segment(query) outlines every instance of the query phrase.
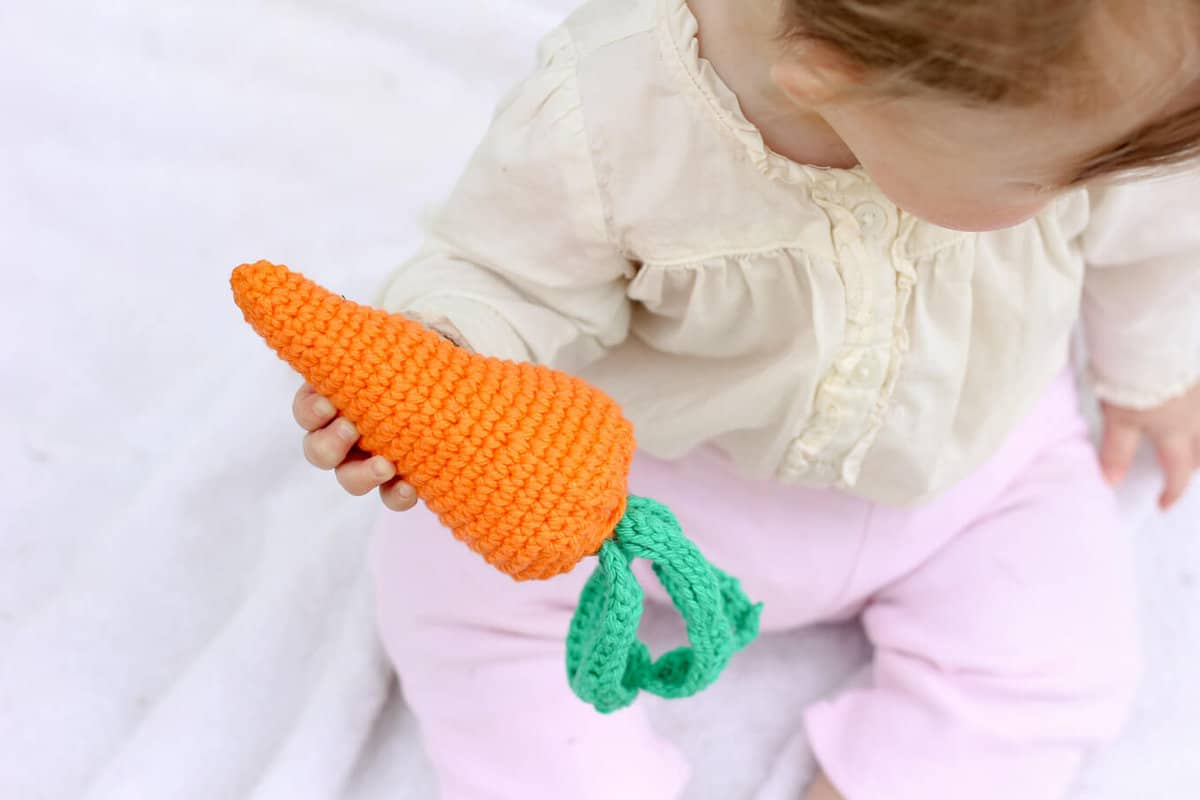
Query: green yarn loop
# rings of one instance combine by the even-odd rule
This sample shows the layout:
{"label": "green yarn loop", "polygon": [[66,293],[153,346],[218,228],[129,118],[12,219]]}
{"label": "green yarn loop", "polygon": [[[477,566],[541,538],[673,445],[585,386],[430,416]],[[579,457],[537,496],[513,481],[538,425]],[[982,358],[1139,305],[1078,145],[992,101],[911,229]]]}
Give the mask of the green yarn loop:
{"label": "green yarn loop", "polygon": [[[631,496],[614,538],[605,542],[599,553],[599,565],[582,590],[580,602],[570,626],[567,643],[567,670],[572,691],[603,714],[629,706],[641,690],[669,699],[690,697],[713,683],[734,655],[757,636],[762,604],[752,604],[740,588],[739,582],[710,564],[691,541],[685,538],[673,512],[655,500]],[[636,635],[643,611],[643,592],[630,569],[634,557],[651,560],[654,571],[686,623],[689,646],[672,650],[655,660]]]}

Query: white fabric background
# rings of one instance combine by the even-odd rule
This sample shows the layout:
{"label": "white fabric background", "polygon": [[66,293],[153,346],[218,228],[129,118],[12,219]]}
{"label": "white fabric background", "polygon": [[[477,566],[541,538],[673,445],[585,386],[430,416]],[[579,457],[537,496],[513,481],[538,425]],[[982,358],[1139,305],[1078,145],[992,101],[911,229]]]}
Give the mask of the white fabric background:
{"label": "white fabric background", "polygon": [[[570,6],[570,0],[207,0],[48,0],[0,4],[0,434],[7,447],[0,468],[0,798],[431,798],[430,772],[372,634],[362,549],[375,500],[353,501],[302,460],[288,405],[297,380],[250,335],[230,301],[226,280],[234,264],[263,257],[285,262],[355,298],[369,299],[391,268],[414,249],[421,209],[446,191],[504,89],[532,63],[533,42]],[[1200,783],[1200,689],[1193,677],[1200,665],[1200,492],[1169,518],[1150,516],[1145,469],[1125,496],[1139,537],[1150,673],[1136,718],[1120,745],[1096,757],[1075,796],[1081,800],[1172,799],[1195,797]],[[693,797],[795,797],[806,766],[801,742],[785,744],[802,701],[842,681],[862,658],[862,644],[853,630],[834,629],[763,642],[740,658],[720,685],[694,702],[654,706],[657,718],[698,763]]]}

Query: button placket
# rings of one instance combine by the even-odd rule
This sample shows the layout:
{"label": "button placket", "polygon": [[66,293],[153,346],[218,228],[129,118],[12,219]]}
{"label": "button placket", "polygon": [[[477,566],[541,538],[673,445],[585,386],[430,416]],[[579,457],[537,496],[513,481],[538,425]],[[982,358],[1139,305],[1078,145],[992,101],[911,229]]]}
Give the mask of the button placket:
{"label": "button placket", "polygon": [[809,419],[790,444],[779,470],[780,475],[827,484],[839,483],[852,484],[857,471],[857,463],[848,469],[846,461],[854,458],[863,438],[861,427],[869,426],[891,363],[890,351],[895,345],[894,336],[883,337],[883,332],[893,333],[896,274],[891,255],[899,237],[901,218],[884,200],[859,192],[857,197],[821,198],[833,224],[832,236],[846,295],[846,337],[830,369],[818,385]]}

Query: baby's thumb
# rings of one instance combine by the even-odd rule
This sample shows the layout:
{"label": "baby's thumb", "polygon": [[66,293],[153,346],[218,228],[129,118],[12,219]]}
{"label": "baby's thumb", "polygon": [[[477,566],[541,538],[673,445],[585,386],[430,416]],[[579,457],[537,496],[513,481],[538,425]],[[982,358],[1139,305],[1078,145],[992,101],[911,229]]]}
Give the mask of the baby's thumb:
{"label": "baby's thumb", "polygon": [[1110,485],[1118,485],[1124,481],[1127,476],[1141,440],[1142,434],[1138,428],[1109,419],[1105,421],[1103,440],[1100,451],[1100,462],[1104,474]]}

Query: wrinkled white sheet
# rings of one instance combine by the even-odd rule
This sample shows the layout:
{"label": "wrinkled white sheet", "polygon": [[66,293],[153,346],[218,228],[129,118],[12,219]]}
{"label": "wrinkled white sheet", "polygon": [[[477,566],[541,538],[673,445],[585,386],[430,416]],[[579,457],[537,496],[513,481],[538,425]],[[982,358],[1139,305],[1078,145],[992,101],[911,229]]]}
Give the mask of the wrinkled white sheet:
{"label": "wrinkled white sheet", "polygon": [[[0,465],[0,798],[330,798],[423,800],[434,796],[428,766],[372,633],[362,551],[375,500],[352,501],[302,460],[288,405],[297,380],[251,337],[229,300],[226,279],[232,265],[261,257],[286,262],[356,298],[369,299],[388,271],[415,248],[421,208],[445,192],[484,126],[496,97],[532,63],[532,43],[570,6],[570,0],[207,0],[120,0],[93,2],[0,3],[0,437],[8,446]],[[1149,516],[1146,470],[1125,496],[1139,537],[1150,673],[1136,718],[1119,746],[1096,757],[1075,796],[1081,800],[1178,800],[1200,792],[1200,690],[1193,676],[1200,664],[1200,495],[1167,519]],[[786,744],[802,703],[853,674],[865,651],[854,630],[832,629],[762,642],[740,657],[719,686],[693,702],[655,705],[656,717],[697,762],[693,798],[795,797],[807,766],[801,741]]]}

